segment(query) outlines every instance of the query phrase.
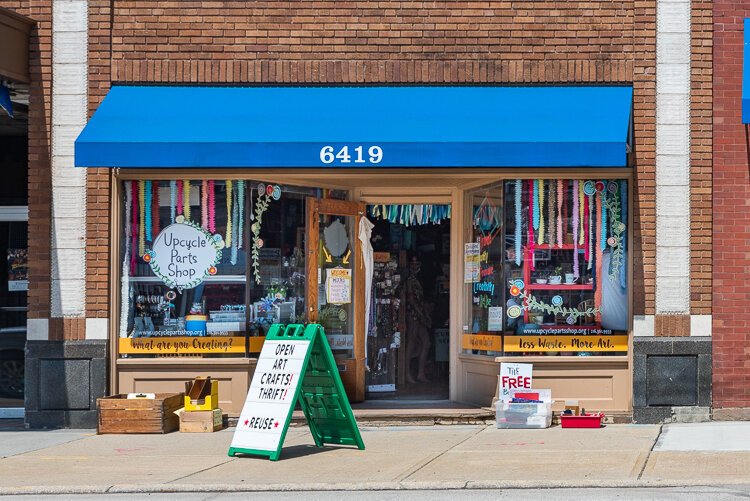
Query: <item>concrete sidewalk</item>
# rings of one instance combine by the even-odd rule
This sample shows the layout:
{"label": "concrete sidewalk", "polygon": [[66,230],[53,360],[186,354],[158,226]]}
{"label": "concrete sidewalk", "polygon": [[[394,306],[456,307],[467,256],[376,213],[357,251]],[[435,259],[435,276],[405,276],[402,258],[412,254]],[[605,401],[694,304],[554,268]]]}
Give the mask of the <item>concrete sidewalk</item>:
{"label": "concrete sidewalk", "polygon": [[[429,489],[590,486],[605,487],[750,484],[750,442],[743,450],[733,438],[750,434],[750,423],[733,423],[731,430],[719,422],[694,425],[668,425],[660,438],[660,425],[610,425],[598,430],[566,430],[556,427],[545,430],[499,430],[491,426],[413,426],[361,429],[367,450],[338,447],[316,448],[306,427],[291,428],[280,462],[254,457],[230,458],[226,456],[233,429],[210,434],[122,435],[96,435],[90,431],[0,431],[0,495],[25,493],[204,492],[318,490]],[[706,448],[713,440],[702,437],[700,450],[689,450],[690,437],[703,435],[721,437],[715,450]],[[720,447],[721,443],[734,444],[734,448]]]}

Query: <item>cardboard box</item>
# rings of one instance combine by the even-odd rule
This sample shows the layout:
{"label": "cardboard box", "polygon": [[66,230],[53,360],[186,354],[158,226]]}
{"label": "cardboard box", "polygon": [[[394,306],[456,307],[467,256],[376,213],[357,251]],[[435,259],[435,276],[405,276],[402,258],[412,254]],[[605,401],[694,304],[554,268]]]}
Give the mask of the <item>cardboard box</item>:
{"label": "cardboard box", "polygon": [[205,433],[217,431],[223,429],[223,416],[221,408],[208,411],[184,411],[179,414],[179,426],[180,432],[191,433]]}

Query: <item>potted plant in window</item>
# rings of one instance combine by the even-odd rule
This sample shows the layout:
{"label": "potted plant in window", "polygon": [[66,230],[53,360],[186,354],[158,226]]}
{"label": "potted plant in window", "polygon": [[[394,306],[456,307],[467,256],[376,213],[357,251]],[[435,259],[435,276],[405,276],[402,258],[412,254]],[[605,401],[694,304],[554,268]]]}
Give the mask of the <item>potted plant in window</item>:
{"label": "potted plant in window", "polygon": [[562,266],[557,266],[554,270],[553,274],[549,276],[549,284],[551,284],[558,285],[562,283],[562,272],[563,274]]}

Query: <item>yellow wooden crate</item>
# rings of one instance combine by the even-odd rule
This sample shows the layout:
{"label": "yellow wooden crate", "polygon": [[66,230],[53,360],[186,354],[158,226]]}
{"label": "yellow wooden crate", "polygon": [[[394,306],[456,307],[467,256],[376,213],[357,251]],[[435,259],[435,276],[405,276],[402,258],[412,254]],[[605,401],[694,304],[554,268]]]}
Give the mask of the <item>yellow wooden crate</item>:
{"label": "yellow wooden crate", "polygon": [[207,384],[210,380],[210,393],[203,396],[203,398],[191,398],[190,392],[187,393],[184,398],[184,407],[186,412],[199,411],[210,411],[219,408],[218,385],[218,381],[207,378],[208,382],[203,378],[196,378],[194,384],[203,382]]}

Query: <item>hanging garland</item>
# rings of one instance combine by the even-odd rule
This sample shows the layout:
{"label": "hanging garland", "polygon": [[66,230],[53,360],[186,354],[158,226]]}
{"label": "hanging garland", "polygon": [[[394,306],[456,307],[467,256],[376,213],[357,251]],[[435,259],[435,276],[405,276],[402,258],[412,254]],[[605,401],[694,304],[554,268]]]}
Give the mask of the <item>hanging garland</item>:
{"label": "hanging garland", "polygon": [[143,180],[138,181],[138,193],[139,215],[138,251],[138,255],[142,257],[145,253],[145,212],[144,208],[145,202],[145,181]]}
{"label": "hanging garland", "polygon": [[184,206],[183,181],[179,180],[177,182],[177,215],[183,215]]}
{"label": "hanging garland", "polygon": [[133,210],[132,211],[132,238],[130,272],[131,275],[135,274],[136,266],[136,260],[138,245],[138,223],[139,219],[137,202],[138,198],[138,182],[131,182],[131,197]]}
{"label": "hanging garland", "polygon": [[151,213],[152,225],[152,235],[157,236],[160,232],[160,208],[159,193],[160,189],[159,185],[159,181],[154,181],[152,187],[152,209]]}
{"label": "hanging garland", "polygon": [[530,266],[531,271],[535,270],[535,251],[534,245],[535,241],[534,236],[534,228],[533,224],[534,212],[534,188],[535,184],[533,180],[528,180],[529,202],[529,211],[527,242],[529,254]]}
{"label": "hanging garland", "polygon": [[[600,307],[602,303],[602,269],[603,249],[600,241],[600,243],[596,247],[596,279],[597,285],[594,297],[595,307]],[[603,200],[603,190],[599,190],[597,186],[598,195],[596,198],[597,205],[596,210],[597,215],[596,226],[597,234],[601,241],[601,236],[605,230],[603,228],[603,215],[605,214]],[[600,315],[597,313],[597,321],[600,321]]]}
{"label": "hanging garland", "polygon": [[584,183],[581,181],[577,181],[578,187],[578,206],[579,212],[578,216],[579,224],[579,232],[578,230],[579,238],[578,245],[583,246],[585,242],[585,238],[584,233],[585,233],[584,224]]}
{"label": "hanging garland", "polygon": [[556,207],[556,185],[554,180],[551,180],[548,184],[548,200],[547,205],[548,209],[547,234],[547,241],[550,248],[554,245],[555,241],[556,219],[555,221]]}
{"label": "hanging garland", "polygon": [[251,257],[254,276],[257,284],[261,284],[261,279],[259,261],[259,250],[263,245],[263,241],[260,237],[260,233],[262,228],[262,221],[263,215],[267,210],[271,200],[279,200],[281,195],[281,187],[278,185],[266,185],[260,182],[257,187],[258,191],[257,200],[255,204],[255,211],[253,216],[254,222],[251,226],[251,230],[253,234]]}
{"label": "hanging garland", "polygon": [[239,213],[238,220],[237,230],[235,239],[238,241],[238,248],[241,249],[244,243],[243,235],[244,229],[245,198],[245,181],[240,179],[237,183],[237,189],[238,209]]}
{"label": "hanging garland", "polygon": [[208,180],[203,180],[201,184],[201,191],[200,189],[201,197],[201,227],[204,229],[208,229]]}
{"label": "hanging garland", "polygon": [[538,244],[541,245],[545,242],[544,235],[544,203],[545,199],[544,194],[544,180],[540,179],[537,181],[538,185],[537,192],[538,196],[539,218]]}
{"label": "hanging garland", "polygon": [[621,213],[621,209],[619,195],[619,184],[615,181],[609,181],[607,188],[611,195],[606,199],[607,205],[606,209],[609,211],[610,227],[611,236],[607,242],[612,249],[608,272],[609,277],[612,282],[617,282],[619,279],[620,271],[624,263],[623,241],[624,239],[625,224],[620,221]]}
{"label": "hanging garland", "polygon": [[[522,305],[519,310],[534,311],[538,311],[547,314],[566,316],[568,323],[572,325],[581,317],[599,315],[601,311],[601,307],[589,308],[582,310],[563,306],[563,302],[561,296],[554,296],[552,305],[539,300],[532,293],[522,289],[523,288],[516,286],[511,288],[511,294],[522,299]],[[518,311],[517,309],[512,312],[508,309],[507,315],[512,318]]]}
{"label": "hanging garland", "polygon": [[169,182],[170,188],[170,221],[173,225],[175,222],[176,214],[177,186],[177,182],[173,180]]}
{"label": "hanging garland", "polygon": [[573,243],[574,247],[573,262],[573,270],[574,280],[580,277],[578,247],[579,214],[579,184],[578,180],[573,180],[573,218],[572,222],[573,228]]}
{"label": "hanging garland", "polygon": [[[406,226],[428,224],[440,224],[443,220],[447,220],[451,219],[451,206],[444,204],[399,204],[387,205],[382,204],[369,206],[368,213],[372,218],[384,220],[393,223],[402,224]],[[473,223],[477,227],[477,218],[486,217],[490,220],[496,221],[495,226],[500,227],[500,217],[496,211],[486,211],[481,208],[474,212]]]}
{"label": "hanging garland", "polygon": [[145,213],[144,217],[145,221],[145,241],[149,242],[153,242],[152,233],[152,186],[151,181],[147,180],[144,183],[144,205]]}
{"label": "hanging garland", "polygon": [[557,242],[558,248],[561,248],[563,244],[563,205],[564,197],[563,180],[557,180],[557,201],[558,205],[557,208],[558,212],[557,219]]}
{"label": "hanging garland", "polygon": [[215,215],[215,180],[208,180],[208,229],[211,234],[216,234]]}
{"label": "hanging garland", "polygon": [[123,262],[122,266],[121,289],[121,304],[120,337],[127,337],[127,333],[129,310],[130,301],[129,294],[129,271],[131,258],[132,218],[132,205],[133,201],[132,190],[133,181],[125,181],[124,185],[125,195],[125,245]]}
{"label": "hanging garland", "polygon": [[237,236],[238,232],[239,210],[237,199],[238,199],[238,190],[233,190],[232,205],[232,232],[234,236],[231,246],[230,253],[230,263],[235,266],[237,262],[238,246],[238,240]]}
{"label": "hanging garland", "polygon": [[586,200],[587,224],[587,244],[586,249],[587,271],[592,269],[594,240],[593,235],[593,218],[594,204],[593,195],[587,195]]}
{"label": "hanging garland", "polygon": [[519,178],[515,182],[515,258],[515,262],[517,266],[521,264],[522,234],[522,209],[521,204],[522,182]]}
{"label": "hanging garland", "polygon": [[531,186],[531,192],[533,212],[532,215],[533,229],[538,231],[540,219],[539,206],[538,201],[539,203],[538,185],[535,180],[530,180]]}
{"label": "hanging garland", "polygon": [[231,180],[227,180],[225,186],[226,184],[226,200],[227,222],[226,229],[225,244],[227,247],[231,246],[232,240],[232,197],[233,183]]}
{"label": "hanging garland", "polygon": [[620,221],[624,226],[623,233],[624,235],[622,240],[623,258],[620,271],[620,285],[622,289],[627,289],[626,264],[624,257],[627,250],[627,240],[626,235],[627,225],[626,221],[628,220],[627,215],[627,186],[625,181],[621,179],[620,183],[621,213]]}
{"label": "hanging garland", "polygon": [[189,179],[183,182],[184,189],[183,198],[184,207],[183,212],[186,221],[191,221],[191,216],[190,218],[191,210],[191,203],[190,199],[191,183]]}

